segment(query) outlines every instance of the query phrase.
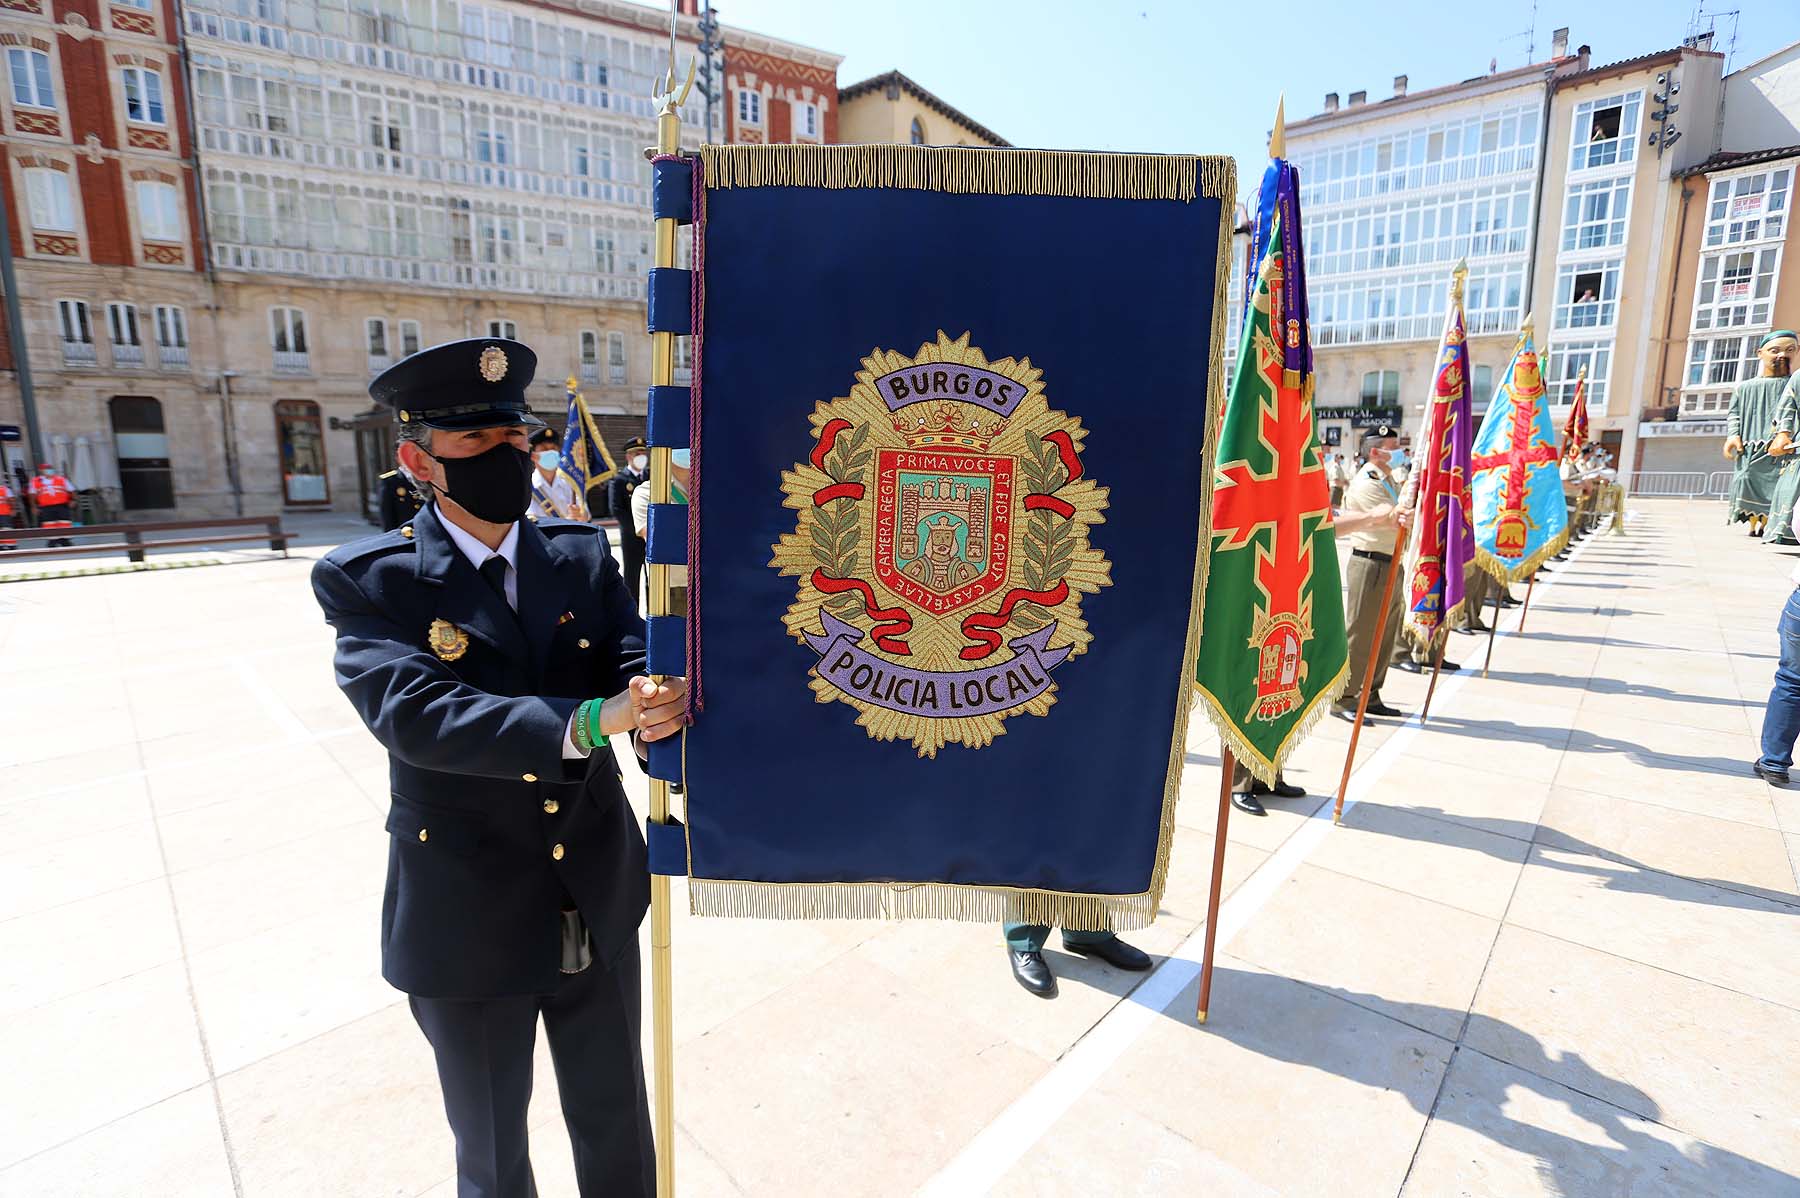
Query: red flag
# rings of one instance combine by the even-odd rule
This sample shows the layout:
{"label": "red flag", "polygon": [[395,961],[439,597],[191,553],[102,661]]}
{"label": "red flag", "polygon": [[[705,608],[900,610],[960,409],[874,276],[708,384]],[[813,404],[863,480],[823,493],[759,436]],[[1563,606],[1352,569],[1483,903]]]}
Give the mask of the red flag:
{"label": "red flag", "polygon": [[1566,419],[1563,434],[1563,451],[1565,455],[1578,450],[1588,442],[1589,430],[1585,383],[1587,370],[1585,365],[1580,368],[1569,414]]}

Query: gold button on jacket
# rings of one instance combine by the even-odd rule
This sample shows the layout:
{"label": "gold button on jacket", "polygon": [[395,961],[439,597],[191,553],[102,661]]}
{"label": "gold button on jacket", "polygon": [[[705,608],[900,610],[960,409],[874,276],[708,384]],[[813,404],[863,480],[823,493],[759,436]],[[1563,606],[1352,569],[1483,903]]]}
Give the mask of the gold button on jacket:
{"label": "gold button on jacket", "polygon": [[548,814],[556,814],[559,809],[559,802],[555,799],[547,799],[542,804],[544,812]]}
{"label": "gold button on jacket", "polygon": [[558,861],[562,860],[565,854],[564,846],[560,843],[553,845],[552,854],[553,859]]}
{"label": "gold button on jacket", "polygon": [[419,842],[426,842],[428,839],[428,829],[424,828],[421,828],[418,835]]}
{"label": "gold button on jacket", "polygon": [[526,782],[538,782],[538,776],[533,773],[526,773],[522,775],[522,780]]}

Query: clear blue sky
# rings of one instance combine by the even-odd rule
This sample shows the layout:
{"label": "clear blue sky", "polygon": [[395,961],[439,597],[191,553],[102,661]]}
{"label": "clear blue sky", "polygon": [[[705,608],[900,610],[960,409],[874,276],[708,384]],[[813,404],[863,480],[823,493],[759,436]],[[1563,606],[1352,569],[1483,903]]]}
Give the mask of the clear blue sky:
{"label": "clear blue sky", "polygon": [[[1325,92],[1367,90],[1372,101],[1391,95],[1393,76],[1407,73],[1414,91],[1485,73],[1492,58],[1505,70],[1528,62],[1526,30],[1534,22],[1531,0],[1446,3],[1441,0],[1383,0],[1379,3],[1308,0],[1224,4],[1189,0],[713,0],[722,22],[841,53],[840,86],[896,67],[1017,146],[1053,148],[1234,154],[1243,181],[1259,173],[1278,93],[1285,90],[1291,119],[1319,112]],[[1597,65],[1679,45],[1697,8],[1690,0],[1546,0],[1535,7],[1536,60],[1547,58],[1552,29],[1570,26],[1571,48],[1588,43]],[[1749,63],[1800,37],[1794,0],[1712,0],[1707,9],[1740,12],[1729,70]],[[1731,41],[1732,18],[1719,16],[1717,49]]]}

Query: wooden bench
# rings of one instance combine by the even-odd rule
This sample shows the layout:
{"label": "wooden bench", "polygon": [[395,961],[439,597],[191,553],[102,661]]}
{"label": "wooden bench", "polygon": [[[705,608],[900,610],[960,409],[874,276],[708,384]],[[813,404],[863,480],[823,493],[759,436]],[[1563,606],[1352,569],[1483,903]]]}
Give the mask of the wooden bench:
{"label": "wooden bench", "polygon": [[[0,541],[25,542],[97,537],[114,538],[97,543],[13,549],[0,556],[0,561],[81,555],[85,554],[127,552],[132,563],[143,563],[148,549],[179,548],[235,543],[267,541],[269,548],[287,556],[288,534],[282,529],[279,516],[271,516],[0,530]],[[192,533],[209,529],[243,529],[258,528],[257,532],[231,532],[149,539],[144,534],[161,532]]]}

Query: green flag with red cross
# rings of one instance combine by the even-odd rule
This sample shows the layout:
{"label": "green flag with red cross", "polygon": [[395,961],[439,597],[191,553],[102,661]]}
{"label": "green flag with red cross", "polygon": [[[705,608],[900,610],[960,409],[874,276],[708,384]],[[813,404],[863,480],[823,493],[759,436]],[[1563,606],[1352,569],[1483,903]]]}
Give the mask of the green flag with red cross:
{"label": "green flag with red cross", "polygon": [[1298,254],[1297,238],[1283,237],[1284,210],[1276,210],[1250,292],[1239,354],[1219,429],[1212,509],[1212,537],[1195,684],[1224,744],[1257,777],[1272,784],[1284,761],[1344,687],[1347,674],[1347,639],[1329,490],[1315,428],[1312,375],[1292,351],[1305,329],[1304,288],[1287,286],[1288,256]]}

